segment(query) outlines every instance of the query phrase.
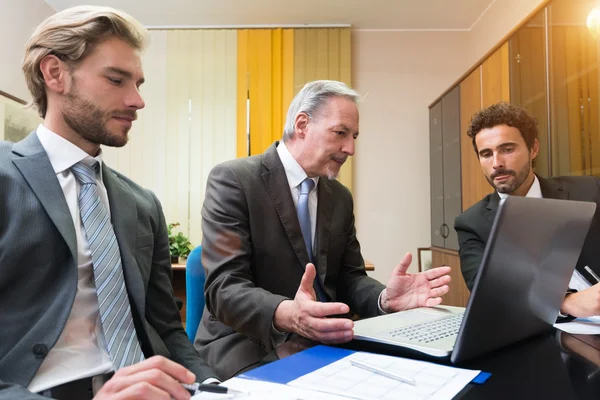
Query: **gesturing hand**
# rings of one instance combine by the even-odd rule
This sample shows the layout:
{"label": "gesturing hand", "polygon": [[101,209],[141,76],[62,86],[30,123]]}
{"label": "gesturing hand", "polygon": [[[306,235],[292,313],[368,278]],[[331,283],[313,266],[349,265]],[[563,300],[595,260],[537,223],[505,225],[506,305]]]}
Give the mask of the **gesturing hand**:
{"label": "gesturing hand", "polygon": [[442,302],[441,296],[447,293],[449,289],[448,284],[451,280],[449,274],[451,269],[447,265],[416,274],[408,274],[406,272],[412,260],[412,255],[408,252],[398,266],[394,269],[381,297],[381,305],[383,310],[387,312],[393,312],[426,306],[430,307],[438,305]]}
{"label": "gesturing hand", "polygon": [[306,268],[294,300],[286,300],[279,304],[274,314],[274,325],[276,329],[287,332],[293,332],[309,339],[328,344],[344,343],[350,341],[353,336],[353,321],[345,318],[326,318],[326,316],[349,313],[349,307],[345,304],[337,302],[317,303],[313,285],[316,274],[315,266],[310,262]]}
{"label": "gesturing hand", "polygon": [[93,399],[98,400],[168,400],[172,399],[181,400],[190,399],[190,394],[180,383],[194,383],[195,375],[184,367],[161,356],[154,356],[139,363],[119,370],[102,388]]}

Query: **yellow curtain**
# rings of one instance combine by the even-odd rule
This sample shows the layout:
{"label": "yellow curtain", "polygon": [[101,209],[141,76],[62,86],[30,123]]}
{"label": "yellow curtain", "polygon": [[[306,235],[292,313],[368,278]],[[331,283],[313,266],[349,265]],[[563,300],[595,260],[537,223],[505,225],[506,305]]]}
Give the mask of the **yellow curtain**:
{"label": "yellow curtain", "polygon": [[[243,157],[262,153],[272,142],[281,138],[287,110],[292,98],[307,82],[320,79],[339,80],[351,86],[351,28],[302,29],[262,29],[238,30],[238,77],[237,114],[237,157]],[[353,170],[351,157],[341,169],[338,180],[352,190]],[[247,98],[250,99],[249,119],[250,123],[250,149],[248,149],[247,132]]]}
{"label": "yellow curtain", "polygon": [[[281,139],[285,120],[285,114],[293,96],[293,76],[294,34],[292,29],[249,29],[247,30],[238,30],[238,64],[237,127],[237,157],[243,157],[262,153],[275,141]],[[247,101],[249,97],[250,107],[250,149],[248,149],[247,132]]]}

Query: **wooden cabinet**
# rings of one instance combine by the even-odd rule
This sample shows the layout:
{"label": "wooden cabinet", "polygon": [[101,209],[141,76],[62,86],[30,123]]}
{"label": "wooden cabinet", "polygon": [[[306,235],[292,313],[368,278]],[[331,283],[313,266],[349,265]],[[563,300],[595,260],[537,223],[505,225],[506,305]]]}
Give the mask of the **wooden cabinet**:
{"label": "wooden cabinet", "polygon": [[585,26],[585,19],[590,8],[597,4],[590,2],[574,2],[570,0],[554,0],[548,8],[549,18],[549,31],[548,40],[549,52],[551,120],[550,128],[551,136],[551,155],[552,175],[591,175],[600,176],[600,97],[598,41]]}
{"label": "wooden cabinet", "polygon": [[548,106],[546,60],[546,31],[545,10],[542,10],[512,36],[509,41],[510,91],[511,103],[521,106],[537,119],[538,123],[540,149],[534,165],[535,173],[544,177],[550,177],[548,131]]}
{"label": "wooden cabinet", "polygon": [[[471,140],[467,135],[471,117],[479,110],[501,101],[510,101],[523,107],[538,120],[540,152],[534,166],[535,172],[541,176],[584,175],[600,176],[600,49],[599,42],[585,25],[587,15],[597,2],[593,1],[552,0],[539,8],[508,36],[503,43],[475,68],[467,74],[438,101],[430,107],[431,203],[431,244],[438,249],[433,255],[433,267],[447,264],[454,267],[451,293],[447,296],[448,304],[465,305],[469,294],[464,285],[457,252],[449,251],[458,247],[453,228],[456,200],[460,197],[460,211],[464,211],[493,191],[483,174]],[[453,118],[446,115],[445,103],[459,106],[459,135],[456,143],[454,134],[446,136],[446,122]],[[456,187],[460,187],[460,195],[451,194]],[[454,129],[454,124],[449,122],[449,133]],[[460,182],[452,177],[459,176]]]}
{"label": "wooden cabinet", "polygon": [[443,304],[446,305],[466,307],[470,294],[464,282],[460,268],[460,260],[457,252],[440,248],[432,247],[431,252],[432,268],[434,268],[446,265],[451,267],[451,277],[452,279],[449,292],[443,297]]}
{"label": "wooden cabinet", "polygon": [[460,109],[461,121],[461,144],[462,210],[464,211],[476,203],[493,190],[483,174],[480,165],[479,160],[474,149],[471,138],[467,137],[467,133],[471,118],[474,114],[482,108],[482,97],[481,74],[482,67],[480,66],[469,75],[460,83],[461,93]]}
{"label": "wooden cabinet", "polygon": [[453,228],[455,217],[461,213],[460,138],[460,90],[458,86],[449,92],[437,103],[430,108],[430,149],[431,219],[432,245],[457,250],[458,244],[456,233]]}
{"label": "wooden cabinet", "polygon": [[508,43],[505,43],[481,64],[482,104],[484,108],[501,101],[510,101],[510,88],[509,65],[509,52]]}
{"label": "wooden cabinet", "polygon": [[510,100],[510,89],[508,44],[506,43],[489,57],[476,69],[467,76],[460,84],[460,91],[461,95],[460,102],[461,146],[462,210],[464,211],[479,201],[493,190],[483,174],[471,140],[467,135],[471,118],[476,112],[497,102]]}

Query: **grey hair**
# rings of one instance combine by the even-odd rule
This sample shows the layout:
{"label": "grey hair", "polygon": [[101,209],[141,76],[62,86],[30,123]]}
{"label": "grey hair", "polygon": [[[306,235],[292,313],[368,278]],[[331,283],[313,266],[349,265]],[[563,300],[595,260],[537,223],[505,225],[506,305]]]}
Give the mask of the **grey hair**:
{"label": "grey hair", "polygon": [[357,103],[360,96],[356,91],[350,88],[342,82],[330,80],[318,80],[307,83],[296,95],[293,99],[288,110],[283,133],[283,141],[286,142],[293,137],[295,120],[299,113],[306,113],[311,118],[315,117],[330,97],[345,97]]}

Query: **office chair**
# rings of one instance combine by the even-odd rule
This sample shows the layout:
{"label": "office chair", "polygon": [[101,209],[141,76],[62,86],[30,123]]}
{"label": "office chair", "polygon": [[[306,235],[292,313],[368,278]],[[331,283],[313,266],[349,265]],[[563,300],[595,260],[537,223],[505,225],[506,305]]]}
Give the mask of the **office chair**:
{"label": "office chair", "polygon": [[193,343],[196,335],[197,329],[199,325],[205,305],[204,290],[204,286],[206,278],[201,258],[201,245],[191,250],[186,263],[186,332],[191,342]]}

